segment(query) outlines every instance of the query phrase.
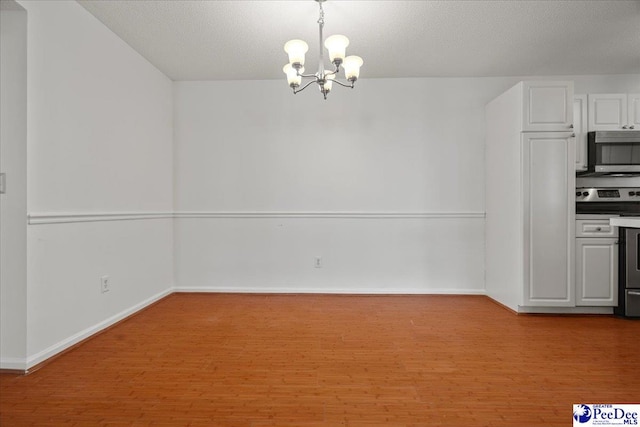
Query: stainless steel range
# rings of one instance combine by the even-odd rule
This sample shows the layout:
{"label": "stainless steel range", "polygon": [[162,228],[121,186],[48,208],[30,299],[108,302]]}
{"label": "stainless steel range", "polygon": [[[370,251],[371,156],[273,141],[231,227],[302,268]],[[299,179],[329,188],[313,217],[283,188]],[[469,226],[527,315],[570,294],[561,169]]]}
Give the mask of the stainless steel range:
{"label": "stainless steel range", "polygon": [[576,188],[576,214],[597,214],[618,216],[623,215],[627,215],[640,216],[640,187],[636,188],[614,187],[602,187],[598,188]]}
{"label": "stainless steel range", "polygon": [[[618,274],[619,281],[617,295],[618,303],[613,312],[624,317],[640,317],[640,230],[623,228],[618,231],[613,231],[613,236],[619,239],[618,252],[619,265]],[[615,216],[640,216],[640,187],[585,187],[576,189],[576,217],[579,221],[584,218],[608,219]]]}

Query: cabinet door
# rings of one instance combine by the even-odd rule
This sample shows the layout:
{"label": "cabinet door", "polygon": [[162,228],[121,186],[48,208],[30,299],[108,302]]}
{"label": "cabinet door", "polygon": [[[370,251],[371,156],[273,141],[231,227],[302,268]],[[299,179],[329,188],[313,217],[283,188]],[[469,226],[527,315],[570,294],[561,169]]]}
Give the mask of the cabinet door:
{"label": "cabinet door", "polygon": [[627,110],[627,94],[588,94],[589,105],[588,110],[589,122],[588,127],[589,131],[614,130],[622,130],[623,126],[627,126],[628,117]]}
{"label": "cabinet door", "polygon": [[618,302],[618,251],[617,238],[576,238],[576,306],[616,306]]}
{"label": "cabinet door", "polygon": [[531,81],[527,82],[523,82],[523,131],[567,131],[572,130],[573,118],[573,82],[569,81]]}
{"label": "cabinet door", "polygon": [[574,95],[573,112],[573,121],[576,144],[576,150],[575,167],[576,171],[582,171],[587,169],[587,95]]}
{"label": "cabinet door", "polygon": [[522,133],[523,187],[524,279],[523,306],[575,306],[574,262],[575,208],[575,139],[566,133]]}
{"label": "cabinet door", "polygon": [[633,94],[628,94],[628,125],[630,129],[640,130],[640,93]]}

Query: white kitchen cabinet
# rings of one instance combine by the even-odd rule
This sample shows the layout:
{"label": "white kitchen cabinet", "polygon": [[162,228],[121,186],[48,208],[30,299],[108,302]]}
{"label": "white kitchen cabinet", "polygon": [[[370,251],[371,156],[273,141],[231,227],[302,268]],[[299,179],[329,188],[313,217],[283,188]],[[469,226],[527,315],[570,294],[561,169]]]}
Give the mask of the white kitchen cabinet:
{"label": "white kitchen cabinet", "polygon": [[523,299],[522,306],[571,306],[575,305],[574,292],[574,264],[573,241],[575,222],[575,201],[573,195],[575,191],[575,174],[574,165],[575,141],[573,137],[564,133],[523,133],[522,142],[523,166],[523,210],[525,271]]}
{"label": "white kitchen cabinet", "polygon": [[574,95],[573,102],[573,123],[574,127],[576,152],[575,163],[575,171],[582,171],[587,170],[587,107],[587,95]]}
{"label": "white kitchen cabinet", "polygon": [[576,306],[616,306],[618,302],[618,247],[617,238],[604,238],[595,237],[591,238],[576,238]]}
{"label": "white kitchen cabinet", "polygon": [[523,131],[564,131],[573,129],[573,82],[569,81],[529,81],[522,83],[523,106],[522,110],[523,116]]}
{"label": "white kitchen cabinet", "polygon": [[[573,82],[521,82],[486,105],[485,194],[485,262],[486,270],[485,283],[487,296],[518,312],[542,312],[551,308],[575,307],[575,162],[576,150],[571,123],[573,119]],[[544,97],[549,104],[545,107],[541,104],[535,105],[539,112],[545,108],[556,113],[556,119],[547,121],[541,132],[526,131],[535,123],[542,125],[541,115],[531,114],[532,95],[531,86],[542,90],[542,86],[554,88],[550,91],[557,95],[556,89],[561,86],[570,97],[536,94],[539,103]],[[570,120],[559,121],[560,112],[566,109],[568,104]],[[522,120],[530,115],[537,120]]]}
{"label": "white kitchen cabinet", "polygon": [[576,222],[576,237],[580,238],[584,237],[591,238],[595,237],[600,238],[617,238],[618,229],[610,224],[608,219],[578,219]]}
{"label": "white kitchen cabinet", "polygon": [[588,115],[589,119],[588,126],[588,131],[599,131],[616,130],[637,129],[640,124],[640,94],[588,94],[588,100],[589,104],[588,109]]}

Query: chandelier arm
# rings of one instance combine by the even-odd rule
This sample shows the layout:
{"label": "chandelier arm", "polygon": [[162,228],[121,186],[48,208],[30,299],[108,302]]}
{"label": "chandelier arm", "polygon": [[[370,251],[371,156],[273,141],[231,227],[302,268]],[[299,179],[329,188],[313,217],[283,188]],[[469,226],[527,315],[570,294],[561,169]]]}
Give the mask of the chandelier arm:
{"label": "chandelier arm", "polygon": [[313,78],[317,79],[317,75],[315,74],[298,74],[298,76],[305,78]]}
{"label": "chandelier arm", "polygon": [[293,89],[293,93],[296,94],[302,91],[307,88],[307,87],[313,83],[316,83],[316,80],[312,80],[310,81],[300,89],[299,90]]}
{"label": "chandelier arm", "polygon": [[336,75],[339,71],[339,67],[336,67],[336,70],[335,70],[331,72],[325,72],[324,74],[325,76],[332,75]]}
{"label": "chandelier arm", "polygon": [[338,84],[344,87],[350,88],[354,88],[354,81],[351,81],[351,85],[348,85],[339,81],[340,80],[333,80],[333,82]]}

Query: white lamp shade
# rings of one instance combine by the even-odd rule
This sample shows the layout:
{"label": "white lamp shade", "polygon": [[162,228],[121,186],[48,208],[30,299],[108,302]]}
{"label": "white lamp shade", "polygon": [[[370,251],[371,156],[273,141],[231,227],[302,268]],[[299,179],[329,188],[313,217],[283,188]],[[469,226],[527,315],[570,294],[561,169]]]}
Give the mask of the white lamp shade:
{"label": "white lamp shade", "polygon": [[333,81],[335,78],[335,74],[325,74],[325,82],[323,86],[326,92],[327,90],[327,92],[331,91],[332,87]]}
{"label": "white lamp shade", "polygon": [[305,54],[308,50],[308,46],[306,42],[301,40],[295,39],[287,42],[284,46],[284,51],[288,54],[289,58],[289,63],[294,64],[298,63],[304,66],[305,58]]}
{"label": "white lamp shade", "polygon": [[[293,85],[298,86],[301,84],[302,77],[298,75],[297,71],[293,68],[291,64],[286,64],[283,68],[283,72],[287,75],[287,79],[289,86]],[[304,68],[300,68],[300,74],[304,73]]]}
{"label": "white lamp shade", "polygon": [[353,55],[345,58],[342,65],[344,68],[345,73],[345,77],[349,80],[356,80],[359,78],[359,74],[360,68],[363,64],[362,58],[358,56]]}
{"label": "white lamp shade", "polygon": [[331,62],[332,62],[336,59],[344,60],[345,56],[346,48],[349,44],[348,38],[342,35],[332,35],[325,40],[324,46],[328,49]]}

